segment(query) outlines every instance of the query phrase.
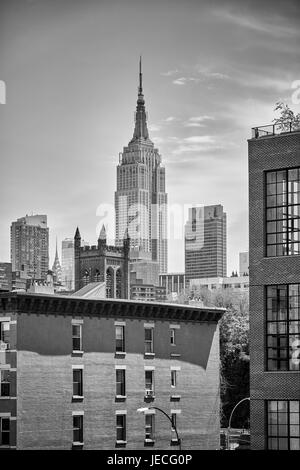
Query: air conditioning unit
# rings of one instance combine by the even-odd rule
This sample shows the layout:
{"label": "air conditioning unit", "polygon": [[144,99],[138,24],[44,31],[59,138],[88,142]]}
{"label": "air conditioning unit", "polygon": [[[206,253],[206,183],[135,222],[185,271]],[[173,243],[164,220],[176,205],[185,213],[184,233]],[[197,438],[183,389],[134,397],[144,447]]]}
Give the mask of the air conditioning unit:
{"label": "air conditioning unit", "polygon": [[148,397],[153,397],[154,395],[154,391],[152,390],[146,390],[145,392],[145,396]]}

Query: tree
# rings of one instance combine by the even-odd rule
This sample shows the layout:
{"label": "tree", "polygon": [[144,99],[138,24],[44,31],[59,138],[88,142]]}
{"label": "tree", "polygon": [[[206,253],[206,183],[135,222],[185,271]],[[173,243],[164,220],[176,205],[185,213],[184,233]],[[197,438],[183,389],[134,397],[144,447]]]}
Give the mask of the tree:
{"label": "tree", "polygon": [[[200,288],[194,295],[202,300],[205,306],[209,307],[213,306],[227,309],[220,322],[220,378],[221,400],[221,427],[227,427],[231,411],[234,407],[241,399],[249,396],[249,297],[248,292],[242,293],[238,293],[231,289],[217,289],[213,291],[204,288]],[[234,427],[247,427],[249,424],[249,405],[246,404],[236,409],[232,423]]]}
{"label": "tree", "polygon": [[296,116],[294,113],[288,106],[288,105],[282,102],[283,101],[278,101],[275,106],[274,112],[275,111],[280,111],[280,114],[281,113],[279,118],[275,118],[273,121],[279,128],[279,130],[284,131],[282,132],[287,131],[300,129],[300,114],[299,112]]}

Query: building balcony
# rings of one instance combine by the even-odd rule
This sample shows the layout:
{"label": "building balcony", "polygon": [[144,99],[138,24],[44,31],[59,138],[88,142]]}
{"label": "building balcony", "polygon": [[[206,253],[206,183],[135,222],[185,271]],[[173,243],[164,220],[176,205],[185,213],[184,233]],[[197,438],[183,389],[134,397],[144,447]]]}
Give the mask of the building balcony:
{"label": "building balcony", "polygon": [[300,125],[295,124],[291,122],[285,125],[279,124],[272,124],[263,126],[253,127],[252,130],[252,138],[257,138],[273,136],[277,135],[288,134],[294,132],[299,132],[300,130]]}

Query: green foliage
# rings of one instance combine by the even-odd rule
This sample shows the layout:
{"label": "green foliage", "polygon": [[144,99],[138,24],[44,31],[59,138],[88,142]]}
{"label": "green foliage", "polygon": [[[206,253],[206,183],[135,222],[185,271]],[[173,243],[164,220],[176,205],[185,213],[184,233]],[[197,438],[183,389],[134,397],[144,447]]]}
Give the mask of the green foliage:
{"label": "green foliage", "polygon": [[[220,378],[221,398],[221,426],[227,428],[230,414],[235,405],[242,399],[249,396],[249,298],[248,293],[237,293],[232,289],[217,289],[212,291],[202,288],[194,292],[194,296],[203,302],[205,306],[213,306],[227,309],[220,322],[220,348],[221,370]],[[249,403],[246,402],[237,408],[232,421],[232,426],[241,428],[249,426]]]}
{"label": "green foliage", "polygon": [[280,111],[280,117],[273,120],[274,123],[278,126],[281,131],[287,131],[300,129],[300,114],[299,112],[296,116],[294,113],[288,106],[288,105],[280,101],[276,103],[276,105],[274,111]]}

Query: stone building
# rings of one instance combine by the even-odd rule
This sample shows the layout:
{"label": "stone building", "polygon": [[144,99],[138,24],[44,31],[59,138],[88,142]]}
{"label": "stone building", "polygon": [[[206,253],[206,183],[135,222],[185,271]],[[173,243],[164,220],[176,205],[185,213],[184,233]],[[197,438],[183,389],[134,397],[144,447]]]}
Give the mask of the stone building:
{"label": "stone building", "polygon": [[[219,352],[219,321],[225,310],[218,309],[113,299],[91,300],[68,295],[50,295],[23,293],[0,293],[0,329],[1,333],[0,364],[1,383],[0,416],[0,448],[33,450],[78,449],[179,450],[179,443],[168,419],[151,405],[165,411],[176,425],[183,450],[196,449],[214,450],[219,448],[220,425]],[[142,406],[145,410],[144,415],[136,412]]]}
{"label": "stone building", "polygon": [[128,232],[125,233],[122,247],[109,246],[106,242],[106,231],[103,224],[98,240],[97,246],[81,246],[81,236],[78,228],[77,228],[74,239],[75,280],[75,292],[91,282],[106,282],[106,297],[111,298],[128,299],[130,296],[129,257],[130,243]]}

